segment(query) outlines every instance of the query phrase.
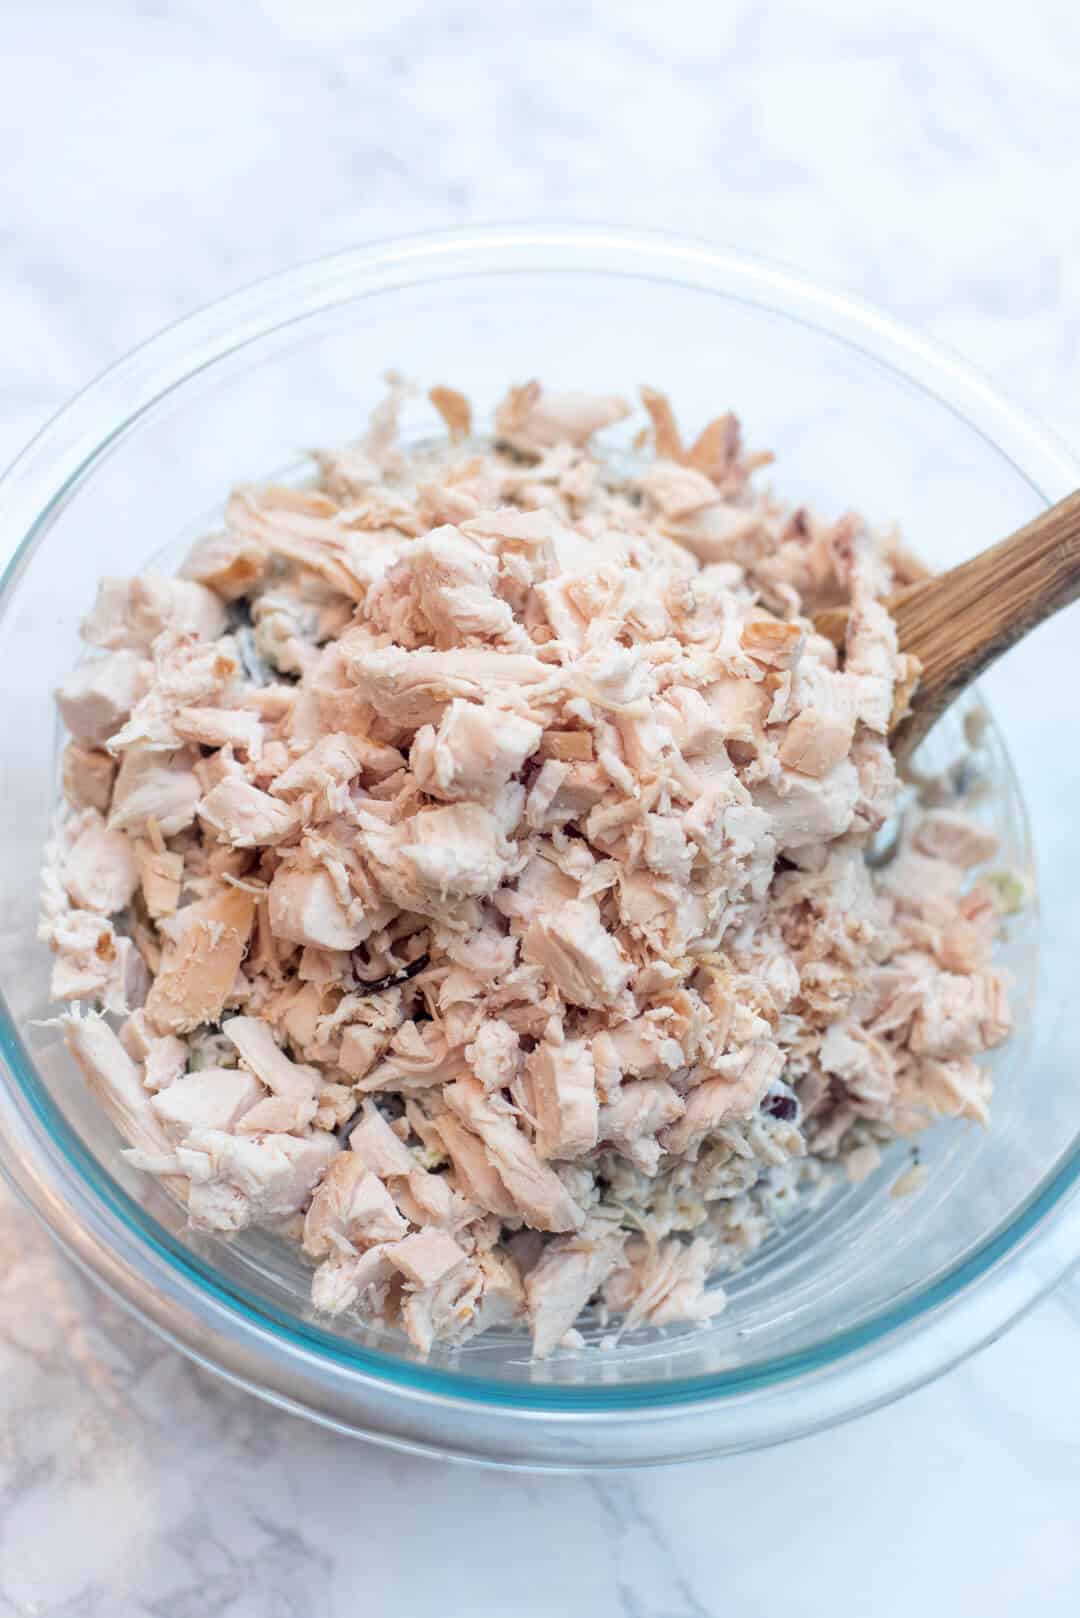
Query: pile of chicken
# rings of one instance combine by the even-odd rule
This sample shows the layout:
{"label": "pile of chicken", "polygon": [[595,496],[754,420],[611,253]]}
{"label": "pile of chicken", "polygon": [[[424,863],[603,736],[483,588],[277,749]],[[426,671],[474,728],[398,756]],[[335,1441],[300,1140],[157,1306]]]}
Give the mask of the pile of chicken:
{"label": "pile of chicken", "polygon": [[[883,598],[916,569],[895,538],[875,536],[851,515],[828,523],[754,493],[736,419],[722,416],[686,448],[662,395],[642,390],[651,424],[620,462],[589,449],[593,435],[630,414],[622,399],[550,394],[533,384],[510,390],[488,440],[473,439],[468,402],[448,388],[430,395],[450,431],[409,456],[398,445],[396,384],[361,443],[315,456],[317,478],[302,487],[245,486],[230,497],[223,530],[196,544],[177,577],[106,578],[82,633],[96,652],[62,685],[64,809],[46,863],[42,932],[55,954],[53,994],[97,1008],[63,1017],[69,1049],[130,1145],[129,1157],[186,1202],[191,1225],[229,1234],[259,1224],[299,1242],[314,1264],[313,1306],[401,1326],[421,1351],[503,1324],[528,1322],[538,1356],[578,1340],[573,1323],[590,1300],[631,1326],[706,1317],[723,1301],[705,1278],[765,1233],[767,1192],[804,1162],[841,1159],[855,1178],[874,1169],[880,1144],[943,1115],[984,1118],[990,1084],[974,1060],[1008,1032],[1007,1001],[990,956],[999,916],[992,885],[967,875],[995,846],[982,828],[947,808],[910,820],[899,856],[875,874],[865,851],[898,800],[886,730],[918,672],[899,653]],[[815,634],[809,613],[839,601],[852,607],[843,652]]]}

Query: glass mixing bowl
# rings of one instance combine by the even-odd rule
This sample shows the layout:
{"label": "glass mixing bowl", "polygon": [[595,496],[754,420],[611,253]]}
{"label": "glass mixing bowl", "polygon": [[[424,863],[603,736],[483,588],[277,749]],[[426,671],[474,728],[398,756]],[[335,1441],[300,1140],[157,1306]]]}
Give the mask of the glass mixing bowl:
{"label": "glass mixing bowl", "polygon": [[[937,565],[948,564],[1008,532],[1080,483],[1077,464],[962,366],[888,320],[783,270],[710,248],[596,230],[493,230],[365,247],[283,275],[218,303],[153,340],[82,393],[33,443],[0,484],[0,555],[15,554],[3,583],[0,848],[0,1043],[7,1073],[0,1089],[0,1157],[5,1175],[72,1256],[157,1330],[208,1366],[272,1400],[342,1429],[413,1449],[506,1464],[574,1468],[687,1458],[779,1442],[871,1408],[936,1374],[991,1337],[1058,1279],[1080,1248],[1080,1086],[1065,1081],[1055,973],[1038,969],[1035,903],[1012,921],[1002,954],[1016,977],[1017,1036],[998,1054],[992,1127],[941,1125],[922,1139],[923,1189],[901,1201],[888,1193],[910,1157],[899,1148],[871,1180],[797,1212],[726,1286],[729,1306],[707,1329],[670,1327],[533,1364],[521,1333],[492,1335],[422,1363],[396,1333],[346,1322],[333,1328],[309,1315],[306,1271],[295,1255],[258,1233],[229,1244],[185,1230],[183,1212],[118,1158],[119,1140],[88,1094],[48,1019],[48,954],[36,940],[37,866],[54,799],[58,733],[50,692],[78,655],[77,627],[99,576],[175,560],[193,533],[210,527],[231,484],[297,466],[303,446],[345,441],[359,432],[389,370],[464,389],[485,417],[508,383],[539,375],[549,384],[633,393],[641,380],[666,388],[690,429],[728,405],[739,409],[749,444],[776,449],[775,489],[834,515],[852,505],[876,523],[898,520],[912,546]],[[1029,786],[1036,849],[1046,849],[1055,874],[1042,891],[1042,928],[1052,940],[1074,927],[1057,800],[1069,782],[1031,713],[1048,654],[1034,640],[1010,655],[1004,685],[1005,739],[991,727],[974,762],[993,787],[981,810],[1002,836],[1004,864],[1032,870],[1018,779]],[[930,764],[948,764],[964,745],[957,717],[932,737]],[[406,436],[431,434],[431,412],[419,402],[405,413]]]}

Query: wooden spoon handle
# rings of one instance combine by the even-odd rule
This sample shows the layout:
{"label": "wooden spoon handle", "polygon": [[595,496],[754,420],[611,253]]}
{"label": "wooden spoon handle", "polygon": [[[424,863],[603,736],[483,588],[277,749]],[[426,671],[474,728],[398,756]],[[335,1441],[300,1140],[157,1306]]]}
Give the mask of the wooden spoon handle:
{"label": "wooden spoon handle", "polygon": [[1046,511],[1009,538],[941,575],[921,580],[896,593],[887,603],[897,625],[900,648],[921,660],[922,672],[910,712],[893,733],[897,753],[911,752],[951,701],[995,660],[1038,623],[1080,596],[1080,494],[1079,490]]}
{"label": "wooden spoon handle", "polygon": [[[891,741],[896,755],[902,758],[915,748],[948,705],[997,658],[1033,627],[1080,596],[1080,493],[1076,491],[995,546],[943,574],[927,577],[895,593],[886,601],[897,627],[900,650],[918,657],[922,671],[907,716],[895,723]],[[848,616],[847,607],[828,609],[815,616],[815,628],[842,649]]]}

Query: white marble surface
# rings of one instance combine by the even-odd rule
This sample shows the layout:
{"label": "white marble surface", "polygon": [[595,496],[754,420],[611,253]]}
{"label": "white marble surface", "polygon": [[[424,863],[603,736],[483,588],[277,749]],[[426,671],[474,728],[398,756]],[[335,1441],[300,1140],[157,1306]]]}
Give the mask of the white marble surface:
{"label": "white marble surface", "polygon": [[[461,222],[531,217],[607,219],[707,235],[786,259],[876,299],[962,351],[1075,442],[1080,442],[1080,241],[1077,85],[1080,21],[1066,0],[1012,6],[849,0],[593,5],[292,3],[288,0],[7,0],[0,60],[0,456],[7,458],[75,387],[164,322],[265,271],[375,235]],[[748,1618],[783,1615],[949,1613],[954,1618],[1073,1614],[1080,1608],[1080,1292],[1064,1290],[974,1361],[896,1407],[786,1450],[686,1469],[585,1481],[472,1474],[342,1441],[209,1380],[88,1289],[18,1211],[0,1207],[0,1618],[341,1618],[350,1613],[589,1614],[596,1618]],[[448,1583],[450,1545],[468,1587]]]}

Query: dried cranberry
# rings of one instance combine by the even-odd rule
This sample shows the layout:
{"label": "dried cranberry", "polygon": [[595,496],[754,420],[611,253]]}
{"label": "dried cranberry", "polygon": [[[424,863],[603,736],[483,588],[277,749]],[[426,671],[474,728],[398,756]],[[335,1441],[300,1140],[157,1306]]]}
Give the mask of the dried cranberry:
{"label": "dried cranberry", "polygon": [[795,1097],[789,1093],[777,1092],[766,1098],[763,1104],[763,1110],[767,1115],[787,1123],[795,1119],[798,1109],[798,1105]]}

